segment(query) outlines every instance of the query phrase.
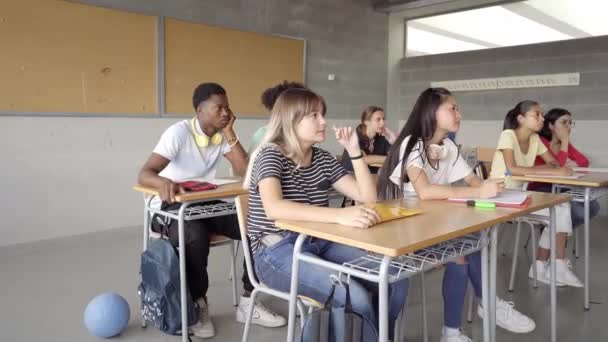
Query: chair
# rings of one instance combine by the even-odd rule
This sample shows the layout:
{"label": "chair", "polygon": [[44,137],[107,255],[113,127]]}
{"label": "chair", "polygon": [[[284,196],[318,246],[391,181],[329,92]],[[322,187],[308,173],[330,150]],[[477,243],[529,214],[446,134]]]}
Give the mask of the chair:
{"label": "chair", "polygon": [[[513,292],[514,286],[514,279],[516,270],[518,254],[521,226],[522,222],[528,224],[533,247],[532,252],[532,259],[536,260],[536,242],[535,225],[538,221],[531,217],[524,217],[516,218],[515,223],[517,224],[514,242],[513,255],[511,269],[510,279],[508,288],[509,292]],[[476,150],[477,165],[474,170],[477,176],[483,179],[487,179],[489,175],[489,170],[491,170],[491,166],[495,152],[495,148],[479,147]],[[469,291],[467,320],[470,324],[472,321],[472,314],[475,297],[471,289]],[[537,289],[537,274],[536,263],[533,261],[533,287]],[[524,186],[523,190],[526,190],[527,186]]]}
{"label": "chair", "polygon": [[[242,246],[244,254],[247,272],[251,283],[255,288],[251,293],[250,305],[247,312],[246,321],[243,333],[242,341],[246,342],[248,339],[256,296],[261,292],[289,301],[290,298],[289,293],[276,290],[269,287],[257,280],[253,266],[252,257],[247,238],[247,223],[246,223],[248,208],[248,195],[239,195],[235,201],[241,237],[243,242]],[[309,311],[313,307],[321,308],[322,304],[313,299],[302,296],[298,296],[298,300],[297,305],[300,316],[302,328],[308,313],[305,309],[305,306],[309,307]]]}
{"label": "chair", "polygon": [[[239,242],[222,235],[215,234],[211,236],[210,247],[215,247],[229,245],[230,249],[231,263],[230,278],[232,285],[233,303],[234,307],[238,305],[237,285],[236,274],[236,260],[238,253]],[[145,210],[144,227],[143,241],[144,251],[146,250],[149,245],[150,239],[167,238],[151,230],[152,214],[147,210]],[[147,207],[152,199],[150,198],[144,198]],[[142,327],[146,327],[146,321],[142,319]]]}

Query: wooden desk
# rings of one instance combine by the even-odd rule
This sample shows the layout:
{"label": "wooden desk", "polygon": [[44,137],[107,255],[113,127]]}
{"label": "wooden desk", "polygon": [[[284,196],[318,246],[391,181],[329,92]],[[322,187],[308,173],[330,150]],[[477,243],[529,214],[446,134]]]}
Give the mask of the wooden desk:
{"label": "wooden desk", "polygon": [[[178,221],[178,243],[180,247],[185,245],[184,229],[185,221],[194,220],[225,215],[235,214],[236,210],[233,203],[227,203],[213,204],[205,206],[203,202],[219,199],[233,198],[239,195],[249,192],[242,188],[242,180],[237,182],[221,185],[216,189],[197,192],[192,192],[176,195],[176,201],[182,203],[180,210],[166,211],[149,207],[153,198],[159,195],[157,189],[138,185],[133,186],[133,190],[149,195],[144,204],[144,234],[143,249],[144,251],[148,248],[149,240],[151,217],[151,213],[155,213],[163,216],[172,218]],[[185,248],[178,248],[180,271],[180,285],[181,307],[182,308],[181,315],[182,326],[187,326],[187,301],[186,262]],[[233,304],[237,305],[235,276],[236,268],[235,259],[233,255],[232,262]],[[188,342],[188,329],[183,329],[182,336],[182,342]],[[193,205],[202,202],[203,205],[193,207]]]}
{"label": "wooden desk", "polygon": [[[608,187],[608,173],[604,172],[580,172],[583,176],[575,179],[571,178],[549,178],[525,176],[511,176],[511,179],[526,182],[539,182],[548,183],[553,185],[553,192],[555,192],[557,186],[568,186],[582,189],[582,192],[570,191],[576,201],[584,203],[584,294],[584,309],[589,311],[589,271],[590,267],[589,228],[590,224],[589,211],[589,202],[606,194],[606,192],[593,194],[592,189],[604,188]],[[576,250],[579,250],[577,245]]]}
{"label": "wooden desk", "polygon": [[[544,208],[549,208],[554,218],[554,206],[569,201],[571,196],[536,192],[529,192],[532,199],[531,205],[524,209],[499,208],[488,210],[468,207],[464,204],[452,203],[445,201],[422,201],[414,199],[392,201],[405,207],[422,209],[423,213],[419,215],[382,223],[368,229],[361,229],[333,224],[282,220],[275,222],[278,227],[300,233],[294,248],[290,300],[288,335],[288,342],[294,337],[295,314],[299,267],[300,260],[311,262],[299,253],[303,242],[308,235],[364,249],[384,255],[378,278],[380,298],[379,303],[380,341],[386,341],[388,337],[388,265],[392,258],[475,232],[481,231]],[[482,248],[482,278],[484,307],[491,308],[483,313],[488,313],[490,318],[484,319],[484,341],[492,341],[495,334],[489,322],[495,322],[495,293],[496,255],[496,229],[492,229],[491,253],[488,271],[488,246]],[[329,262],[323,261],[320,265],[344,272],[340,266],[332,267]],[[552,286],[552,304],[555,308],[555,287]],[[551,230],[555,232],[555,225],[552,219]],[[551,234],[553,245],[555,244],[555,234]]]}
{"label": "wooden desk", "polygon": [[574,186],[585,187],[608,187],[608,173],[600,172],[579,172],[585,174],[579,178],[555,178],[551,177],[547,178],[543,178],[542,176],[511,176],[511,179],[514,180],[528,182],[540,182],[552,184],[558,184]]}
{"label": "wooden desk", "polygon": [[281,220],[276,222],[277,226],[284,229],[367,250],[376,253],[393,257],[400,256],[448,240],[485,229],[494,225],[509,221],[516,217],[569,201],[570,197],[565,195],[555,195],[537,192],[530,192],[532,203],[527,209],[499,208],[488,210],[467,207],[466,204],[453,203],[446,201],[397,200],[389,202],[403,207],[421,209],[423,214],[382,223],[368,229],[360,229],[336,224]]}
{"label": "wooden desk", "polygon": [[[242,194],[246,194],[248,190],[242,188],[242,183],[240,180],[239,182],[221,185],[216,189],[197,192],[189,192],[176,195],[176,201],[181,203],[222,198],[229,197],[235,197]],[[159,196],[157,189],[140,185],[135,185],[131,189],[148,195]]]}

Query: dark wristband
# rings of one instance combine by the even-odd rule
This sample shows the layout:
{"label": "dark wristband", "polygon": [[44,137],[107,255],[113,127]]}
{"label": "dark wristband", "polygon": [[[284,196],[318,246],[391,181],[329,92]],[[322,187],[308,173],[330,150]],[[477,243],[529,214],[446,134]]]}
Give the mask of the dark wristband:
{"label": "dark wristband", "polygon": [[359,153],[361,154],[355,157],[350,157],[351,162],[353,160],[355,160],[363,158],[363,153]]}

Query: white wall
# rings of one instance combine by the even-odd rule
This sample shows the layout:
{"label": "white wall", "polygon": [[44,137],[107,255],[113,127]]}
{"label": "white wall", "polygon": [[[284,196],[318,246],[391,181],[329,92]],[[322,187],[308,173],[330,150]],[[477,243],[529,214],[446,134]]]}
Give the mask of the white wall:
{"label": "white wall", "polygon": [[[88,118],[0,117],[0,152],[2,156],[2,175],[0,185],[3,194],[0,207],[1,222],[0,227],[0,246],[73,235],[128,226],[141,225],[143,217],[143,208],[141,195],[130,189],[135,183],[138,170],[150,153],[164,129],[179,119],[139,118]],[[254,131],[267,121],[263,119],[243,119],[236,122],[237,133],[247,147]],[[332,135],[328,133],[328,142],[322,146],[337,154],[340,150]],[[357,121],[335,120],[329,122],[329,129],[334,125],[354,125]],[[219,172],[227,176],[227,165],[222,165]]]}

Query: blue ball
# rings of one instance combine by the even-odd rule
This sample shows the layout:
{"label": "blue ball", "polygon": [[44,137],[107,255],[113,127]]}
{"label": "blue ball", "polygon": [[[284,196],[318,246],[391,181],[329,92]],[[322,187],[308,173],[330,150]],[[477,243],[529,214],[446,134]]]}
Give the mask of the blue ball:
{"label": "blue ball", "polygon": [[87,306],[84,312],[84,321],[85,325],[91,334],[98,337],[109,338],[120,334],[128,325],[130,314],[130,309],[126,300],[121,296],[115,293],[103,293],[92,299]]}

